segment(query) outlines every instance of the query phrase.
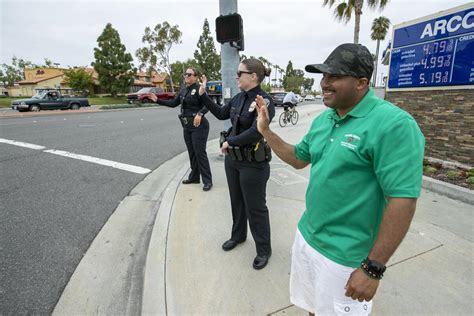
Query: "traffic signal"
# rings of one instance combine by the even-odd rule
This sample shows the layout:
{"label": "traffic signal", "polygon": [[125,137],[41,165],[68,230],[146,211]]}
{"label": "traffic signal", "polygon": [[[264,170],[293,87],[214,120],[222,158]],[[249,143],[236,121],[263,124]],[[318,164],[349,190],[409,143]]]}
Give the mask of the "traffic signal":
{"label": "traffic signal", "polygon": [[229,42],[231,46],[235,47],[239,50],[244,50],[244,45],[243,24],[242,17],[237,13],[233,13],[235,14],[223,15],[216,18],[216,38],[218,42],[222,44]]}

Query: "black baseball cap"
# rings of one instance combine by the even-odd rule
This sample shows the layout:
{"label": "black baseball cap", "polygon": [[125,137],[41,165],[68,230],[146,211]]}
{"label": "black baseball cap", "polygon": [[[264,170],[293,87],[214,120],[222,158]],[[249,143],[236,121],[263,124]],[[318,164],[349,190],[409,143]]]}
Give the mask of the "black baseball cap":
{"label": "black baseball cap", "polygon": [[339,75],[347,75],[360,78],[364,77],[370,79],[372,75],[374,67],[374,60],[369,50],[364,46],[360,44],[345,43],[340,45],[334,49],[325,61],[321,64],[310,64],[305,67],[305,71],[312,73],[325,73]]}

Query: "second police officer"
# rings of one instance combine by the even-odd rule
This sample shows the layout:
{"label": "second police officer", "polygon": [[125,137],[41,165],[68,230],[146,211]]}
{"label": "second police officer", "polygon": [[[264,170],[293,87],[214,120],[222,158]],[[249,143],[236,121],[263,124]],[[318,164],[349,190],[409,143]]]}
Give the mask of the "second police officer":
{"label": "second police officer", "polygon": [[209,134],[209,122],[204,116],[208,110],[201,103],[198,91],[200,86],[197,82],[197,71],[192,68],[188,68],[184,74],[185,85],[174,100],[159,100],[154,94],[152,100],[156,103],[170,107],[176,107],[181,105],[180,113],[178,116],[183,128],[183,133],[190,161],[191,171],[187,179],[182,181],[183,184],[200,183],[200,178],[202,178],[203,186],[203,191],[209,191],[212,187],[212,176],[209,162],[206,150],[207,139]]}
{"label": "second police officer", "polygon": [[199,93],[204,105],[220,120],[231,119],[232,127],[226,139],[221,141],[221,150],[227,154],[225,158],[225,169],[230,196],[233,222],[231,236],[221,247],[228,252],[247,239],[247,219],[255,242],[257,254],[253,262],[253,267],[258,270],[264,268],[267,264],[272,252],[271,247],[269,213],[266,204],[266,187],[270,174],[270,151],[261,151],[265,148],[262,135],[258,131],[256,125],[256,117],[255,100],[257,95],[263,96],[268,104],[269,115],[271,120],[275,113],[273,101],[260,86],[265,76],[269,76],[271,70],[265,67],[258,59],[250,58],[242,61],[239,66],[237,76],[238,86],[242,90],[225,105],[221,107],[214,103],[205,93],[207,78],[202,76]]}

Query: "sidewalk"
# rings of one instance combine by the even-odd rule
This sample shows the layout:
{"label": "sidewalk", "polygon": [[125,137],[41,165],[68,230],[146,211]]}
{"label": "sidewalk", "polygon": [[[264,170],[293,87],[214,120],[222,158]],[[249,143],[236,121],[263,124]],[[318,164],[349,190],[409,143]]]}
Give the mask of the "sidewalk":
{"label": "sidewalk", "polygon": [[[177,171],[177,175],[165,191],[154,226],[146,261],[142,306],[142,315],[161,314],[182,315],[308,315],[305,311],[296,308],[289,301],[290,252],[297,223],[305,207],[305,193],[310,169],[296,170],[281,162],[275,155],[271,163],[271,176],[267,190],[267,202],[270,213],[273,253],[267,267],[259,271],[252,269],[252,262],[256,254],[255,247],[250,231],[246,242],[229,252],[224,252],[220,245],[230,237],[231,221],[230,203],[223,163],[223,157],[219,157],[217,139],[207,143],[214,185],[210,192],[202,192],[202,185],[178,185],[188,170],[188,162]],[[389,263],[385,278],[382,282],[374,303],[373,315],[473,315],[473,206],[423,189],[414,220],[404,241]],[[307,131],[313,118],[324,108],[320,105],[307,105],[299,108],[300,120],[296,126],[279,127],[277,121],[280,110],[278,110],[272,128],[290,143],[297,143]]]}
{"label": "sidewalk", "polygon": [[[293,306],[289,300],[290,252],[298,220],[305,208],[304,200],[310,168],[295,170],[274,157],[271,163],[271,176],[267,188],[267,203],[270,214],[273,255],[264,270],[253,270],[252,263],[255,256],[255,247],[250,231],[246,242],[225,253],[220,245],[230,237],[231,221],[230,204],[222,157],[218,156],[218,139],[207,142],[214,184],[210,192],[202,192],[202,185],[180,185],[189,170],[189,161],[185,152],[161,165],[136,186],[117,208],[92,243],[74,272],[53,311],[54,315],[308,315],[305,311]],[[418,202],[417,211],[407,236],[391,260],[374,301],[373,315],[474,315],[473,226],[473,193],[424,178],[422,194]],[[309,104],[297,107],[301,118],[297,125],[280,128],[276,120],[282,109],[278,109],[271,127],[290,143],[296,144],[307,131],[314,117],[325,108],[321,105]],[[434,192],[442,192],[456,199],[452,199]]]}

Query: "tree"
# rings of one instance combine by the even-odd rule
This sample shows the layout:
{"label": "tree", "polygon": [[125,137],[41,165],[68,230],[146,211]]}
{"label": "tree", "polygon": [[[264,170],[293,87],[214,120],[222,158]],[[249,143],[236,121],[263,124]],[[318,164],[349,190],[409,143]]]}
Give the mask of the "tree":
{"label": "tree", "polygon": [[177,84],[180,83],[184,83],[183,73],[185,72],[187,68],[191,67],[192,68],[198,68],[198,66],[195,60],[189,59],[183,62],[179,61],[174,62],[170,65],[172,76],[172,81]]}
{"label": "tree", "polygon": [[[278,81],[280,81],[280,87],[282,83],[282,79],[281,76],[284,72],[285,73],[281,67],[279,65],[275,64],[273,66],[275,70],[275,79],[270,80],[272,81],[276,84],[273,85],[276,87],[278,86]],[[277,76],[279,72],[280,73],[280,77],[277,81]]]}
{"label": "tree", "polygon": [[271,87],[270,83],[268,83],[262,82],[261,85],[261,87],[265,92],[270,93],[272,91],[272,87]]}
{"label": "tree", "polygon": [[39,67],[30,61],[19,58],[21,59],[18,59],[15,55],[12,59],[12,65],[21,71],[21,73],[22,79],[26,79],[24,77],[24,72],[26,68],[34,68]]}
{"label": "tree", "polygon": [[144,68],[150,77],[151,77],[153,71],[157,71],[157,63],[158,65],[157,57],[156,55],[152,53],[152,51],[150,47],[144,47],[137,50],[135,54],[135,55],[139,61],[139,65],[138,67],[141,72]]}
{"label": "tree", "polygon": [[373,20],[371,31],[372,29],[371,38],[372,40],[376,40],[377,42],[375,58],[375,66],[373,78],[373,84],[375,87],[376,83],[377,75],[378,61],[380,41],[385,39],[387,33],[390,26],[390,20],[385,17],[381,16]]}
{"label": "tree", "polygon": [[99,48],[94,48],[94,53],[95,61],[92,65],[98,74],[100,84],[114,96],[115,98],[119,92],[127,92],[129,86],[133,83],[135,70],[132,63],[133,58],[130,53],[126,53],[126,48],[121,42],[119,34],[112,26],[109,22],[102,33],[97,40]]}
{"label": "tree", "polygon": [[286,68],[285,74],[283,77],[283,78],[282,84],[285,89],[289,88],[288,87],[288,78],[290,77],[294,77],[295,75],[295,73],[293,67],[292,61],[290,60],[287,65]]}
{"label": "tree", "polygon": [[82,68],[72,68],[64,71],[65,77],[65,81],[68,86],[75,90],[86,91],[93,91],[92,87],[94,82],[92,76],[88,73]]}
{"label": "tree", "polygon": [[291,63],[289,68],[287,66],[287,71],[289,70],[290,72],[290,76],[288,75],[288,71],[286,74],[283,81],[283,87],[284,87],[286,91],[292,91],[296,93],[301,93],[301,88],[303,87],[305,80],[304,75],[304,71],[299,69],[293,69]]}
{"label": "tree", "polygon": [[[266,68],[270,68],[270,70],[273,66],[273,64],[265,58],[261,56],[257,58],[263,63],[263,64]],[[270,87],[270,77],[268,77],[268,81],[267,82]]]}
{"label": "tree", "polygon": [[[339,0],[334,10],[334,17],[338,20],[347,23],[350,21],[353,11],[355,15],[354,40],[354,44],[358,44],[359,42],[360,22],[360,18],[362,14],[362,9],[364,4],[364,0]],[[378,7],[381,10],[386,6],[389,0],[365,0],[370,9],[374,9]],[[335,5],[336,0],[323,0],[323,6],[327,6],[330,8]]]}
{"label": "tree", "polygon": [[287,65],[286,70],[286,76],[292,76],[294,75],[294,71],[292,61],[290,60]]}
{"label": "tree", "polygon": [[180,44],[181,42],[182,33],[179,29],[178,25],[172,26],[166,21],[161,24],[157,24],[153,30],[146,26],[142,40],[142,42],[148,44],[147,53],[148,59],[153,65],[152,58],[156,58],[156,61],[163,70],[169,75],[171,88],[174,93],[174,87],[171,69],[170,56],[170,51],[173,44]]}
{"label": "tree", "polygon": [[282,81],[283,76],[287,73],[280,67],[277,68],[277,69],[280,75],[279,78],[280,86],[282,86],[282,85],[283,79]]}
{"label": "tree", "polygon": [[9,87],[14,85],[14,83],[25,79],[24,74],[25,68],[33,68],[36,66],[29,61],[21,59],[18,59],[15,55],[12,59],[11,65],[6,64],[2,64],[0,72],[0,80],[5,86]]}
{"label": "tree", "polygon": [[2,66],[2,70],[0,70],[0,80],[6,87],[13,86],[15,82],[19,81],[23,79],[23,76],[21,72],[15,67],[11,65],[3,64]]}
{"label": "tree", "polygon": [[44,58],[44,67],[48,67],[49,68],[53,67],[54,63],[52,62],[53,61],[47,58]]}
{"label": "tree", "polygon": [[[307,90],[311,90],[312,86],[314,82],[314,79],[304,77],[304,71],[300,69],[294,69],[292,61],[290,60],[287,65],[284,77],[282,83],[283,86],[286,91],[292,91],[296,93],[301,93],[301,89]],[[281,72],[282,70],[280,67],[279,69]]]}
{"label": "tree", "polygon": [[216,50],[214,40],[210,33],[209,24],[207,19],[205,19],[203,27],[203,32],[198,41],[197,46],[197,50],[194,51],[194,57],[196,62],[198,66],[198,71],[205,74],[211,80],[220,80],[221,78],[220,70],[221,64],[220,55],[216,53]]}
{"label": "tree", "polygon": [[301,87],[303,86],[305,78],[301,76],[290,76],[292,77],[287,77],[285,89],[285,91],[292,91],[298,94],[302,93],[301,92]]}
{"label": "tree", "polygon": [[303,87],[303,88],[305,92],[311,91],[314,84],[315,79],[313,78],[304,78]]}

